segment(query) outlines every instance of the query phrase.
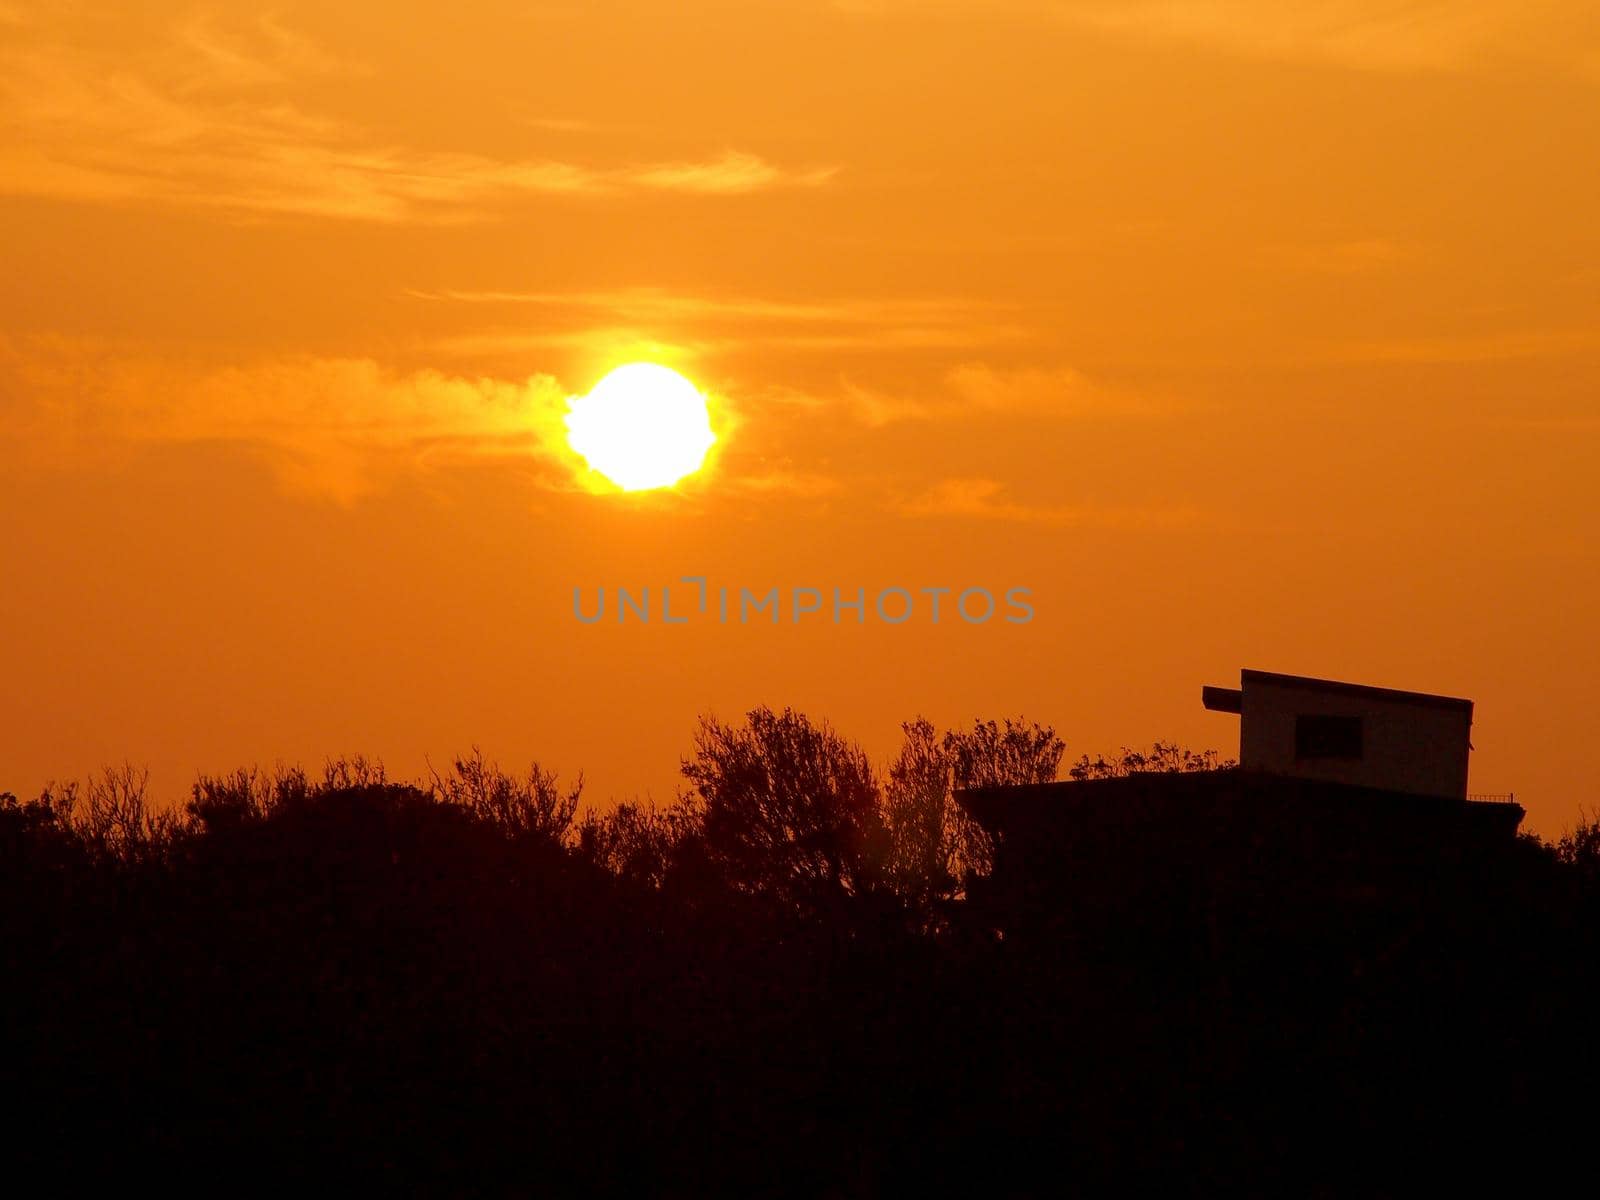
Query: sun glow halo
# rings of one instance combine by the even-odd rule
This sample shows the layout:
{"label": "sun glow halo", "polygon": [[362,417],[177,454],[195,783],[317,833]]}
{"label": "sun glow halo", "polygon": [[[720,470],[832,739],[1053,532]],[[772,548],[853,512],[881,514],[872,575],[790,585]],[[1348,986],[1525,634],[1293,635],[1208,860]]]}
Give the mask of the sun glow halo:
{"label": "sun glow halo", "polygon": [[631,363],[612,370],[585,396],[571,398],[566,419],[569,446],[595,470],[627,492],[670,486],[699,469],[715,439],[705,398],[687,378],[668,368],[650,363]]}

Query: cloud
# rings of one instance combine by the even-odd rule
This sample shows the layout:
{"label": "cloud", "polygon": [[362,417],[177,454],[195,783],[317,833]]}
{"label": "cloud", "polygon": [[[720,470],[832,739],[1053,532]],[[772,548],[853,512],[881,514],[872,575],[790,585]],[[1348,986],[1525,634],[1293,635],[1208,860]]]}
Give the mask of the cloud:
{"label": "cloud", "polygon": [[1236,55],[1282,61],[1320,63],[1358,70],[1407,73],[1469,70],[1519,61],[1538,69],[1553,66],[1593,78],[1600,59],[1600,25],[1588,0],[1189,0],[934,0],[913,6],[910,0],[834,0],[834,8],[852,15],[881,17],[937,9],[988,16],[998,12],[1135,39],[1194,45]]}
{"label": "cloud", "polygon": [[436,353],[467,356],[516,353],[548,347],[580,348],[604,357],[664,355],[674,360],[760,348],[819,354],[910,349],[970,350],[1001,344],[1026,342],[1033,334],[1011,320],[1012,306],[947,298],[841,298],[801,301],[752,296],[698,293],[657,288],[624,288],[592,291],[558,292],[505,289],[412,291],[407,294],[421,301],[485,308],[535,308],[541,311],[537,324],[519,318],[514,325],[448,336],[432,344]]}
{"label": "cloud", "polygon": [[935,386],[921,391],[887,390],[866,386],[842,377],[833,396],[791,392],[776,397],[782,403],[820,409],[832,405],[843,408],[856,420],[872,429],[909,421],[990,421],[1007,416],[1055,421],[1094,416],[1140,417],[1173,411],[1173,402],[1099,382],[1070,367],[1003,368],[980,362],[969,362],[948,370]]}
{"label": "cloud", "polygon": [[896,508],[905,515],[920,517],[960,517],[990,521],[1127,528],[1169,528],[1192,524],[1198,517],[1193,510],[1185,508],[1155,509],[1024,504],[1008,497],[1003,482],[986,478],[950,478],[941,481],[924,491],[900,501]]}
{"label": "cloud", "polygon": [[790,171],[744,150],[726,149],[705,159],[600,166],[557,159],[511,159],[458,151],[428,150],[377,141],[360,128],[304,110],[292,101],[293,84],[310,76],[355,71],[268,17],[240,32],[198,18],[181,25],[156,52],[94,52],[62,35],[21,40],[0,52],[0,192],[93,202],[145,202],[272,214],[386,222],[457,221],[479,218],[526,197],[647,194],[736,195],[784,187],[815,187],[832,178],[832,167]]}
{"label": "cloud", "polygon": [[998,368],[984,363],[967,363],[952,369],[947,376],[946,384],[964,410],[984,412],[1022,412],[1064,418],[1110,413],[1133,415],[1164,411],[1166,407],[1145,396],[1098,381],[1071,367]]}
{"label": "cloud", "polygon": [[1288,4],[1265,0],[1110,0],[1061,5],[1061,16],[1070,22],[1119,33],[1212,46],[1232,52],[1264,58],[1321,61],[1360,69],[1398,71],[1457,69],[1474,61],[1520,23],[1517,4],[1478,0],[1417,0],[1395,3],[1384,0],[1303,0]]}
{"label": "cloud", "polygon": [[843,481],[820,473],[799,471],[784,467],[753,473],[732,475],[723,481],[723,486],[746,492],[764,495],[780,494],[808,498],[830,495],[839,492],[844,486]]}
{"label": "cloud", "polygon": [[[878,428],[905,421],[925,420],[932,417],[935,410],[928,400],[914,394],[889,392],[861,385],[842,377],[839,386],[839,393],[846,409],[854,419],[871,428]],[[822,402],[813,398],[810,402],[818,407]]]}
{"label": "cloud", "polygon": [[398,475],[463,461],[514,458],[536,467],[545,486],[559,490],[573,488],[573,464],[561,430],[566,394],[550,376],[536,375],[520,380],[456,376],[433,370],[394,371],[368,359],[303,357],[207,369],[60,342],[0,346],[0,437],[9,437],[22,453],[77,458],[96,449],[110,453],[137,444],[214,442],[246,446],[264,454],[291,489],[347,501],[374,490]]}
{"label": "cloud", "polygon": [[705,319],[759,320],[790,323],[909,324],[964,324],[980,313],[991,313],[1004,307],[966,299],[943,297],[836,298],[800,301],[736,295],[707,295],[656,287],[638,287],[570,292],[497,290],[410,291],[415,298],[473,304],[503,304],[591,310],[628,318],[673,321],[699,321]]}
{"label": "cloud", "polygon": [[870,429],[879,429],[900,423],[932,420],[941,409],[920,393],[904,389],[892,391],[860,384],[848,377],[840,376],[835,389],[828,391],[787,387],[767,387],[750,399],[752,403],[769,410],[799,412],[810,422],[819,414],[835,413]]}
{"label": "cloud", "polygon": [[311,75],[351,77],[371,73],[365,66],[330,54],[310,40],[284,26],[276,16],[267,13],[241,29],[223,29],[209,13],[195,13],[177,27],[174,37],[178,45],[191,53],[189,91],[205,87],[243,87],[280,85]]}
{"label": "cloud", "polygon": [[802,301],[733,294],[713,295],[655,287],[562,292],[495,289],[470,290],[412,291],[407,294],[419,300],[481,306],[536,307],[558,321],[566,320],[591,330],[601,321],[617,327],[671,330],[688,326],[701,335],[734,332],[739,339],[803,348],[834,349],[857,344],[876,346],[937,345],[966,346],[1026,338],[1027,331],[1007,320],[1013,306],[950,297],[844,297]]}
{"label": "cloud", "polygon": [[830,180],[837,172],[837,168],[829,167],[791,174],[782,171],[756,156],[727,149],[719,158],[705,162],[674,162],[628,168],[615,173],[617,181],[643,188],[690,193],[719,194],[737,194],[757,191],[776,186],[817,186]]}

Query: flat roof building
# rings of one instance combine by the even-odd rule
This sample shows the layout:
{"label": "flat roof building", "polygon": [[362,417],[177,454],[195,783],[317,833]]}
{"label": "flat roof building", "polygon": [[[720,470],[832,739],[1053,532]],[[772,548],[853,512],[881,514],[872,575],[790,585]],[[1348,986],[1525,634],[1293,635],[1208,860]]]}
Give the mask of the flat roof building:
{"label": "flat roof building", "polygon": [[1351,904],[1431,905],[1437,896],[1487,895],[1514,845],[1523,810],[1513,802],[1475,803],[1466,792],[1473,704],[1468,700],[1245,669],[1239,689],[1205,687],[1204,706],[1241,717],[1239,766],[1191,772],[1140,772],[1119,777],[964,789],[955,798],[993,841],[992,871],[968,880],[968,915],[980,925],[1024,936],[1056,936],[1064,930],[1114,929],[1131,938],[1153,920],[1234,919],[1254,928],[1278,923],[1290,931],[1319,920],[1341,929]]}
{"label": "flat roof building", "polygon": [[1206,708],[1240,715],[1239,763],[1242,770],[1419,795],[1465,799],[1468,793],[1468,764],[1473,707],[1472,700],[1245,669],[1238,689],[1204,687],[1201,697]]}

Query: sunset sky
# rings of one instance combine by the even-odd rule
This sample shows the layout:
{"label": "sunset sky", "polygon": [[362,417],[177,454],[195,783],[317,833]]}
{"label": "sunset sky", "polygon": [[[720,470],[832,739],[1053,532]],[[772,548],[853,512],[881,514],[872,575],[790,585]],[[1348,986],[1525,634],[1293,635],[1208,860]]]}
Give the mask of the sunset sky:
{"label": "sunset sky", "polygon": [[[789,704],[830,721],[884,759],[917,713],[945,725],[1016,713],[1056,725],[1074,757],[1163,738],[1235,753],[1238,719],[1202,710],[1199,690],[1252,666],[1474,698],[1473,792],[1517,792],[1533,829],[1552,836],[1597,801],[1592,749],[1600,706],[1600,10],[1591,1],[928,0],[119,5],[0,2],[0,789],[19,793],[129,759],[176,797],[198,772],[363,752],[410,776],[476,743],[498,760],[586,773],[590,800],[672,795],[697,714]],[[578,623],[573,589],[662,587],[688,574],[738,589],[1031,588],[1032,622],[770,623]],[[709,395],[718,440],[705,467],[671,491],[604,490],[565,444],[566,400],[633,360],[673,366]]]}

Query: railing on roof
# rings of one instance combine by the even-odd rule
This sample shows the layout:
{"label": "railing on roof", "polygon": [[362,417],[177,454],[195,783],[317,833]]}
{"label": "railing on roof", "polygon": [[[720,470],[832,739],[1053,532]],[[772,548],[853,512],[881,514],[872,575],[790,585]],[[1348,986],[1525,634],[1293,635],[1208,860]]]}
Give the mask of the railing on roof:
{"label": "railing on roof", "polygon": [[1512,804],[1516,802],[1514,792],[1506,793],[1469,793],[1466,798],[1470,802]]}

